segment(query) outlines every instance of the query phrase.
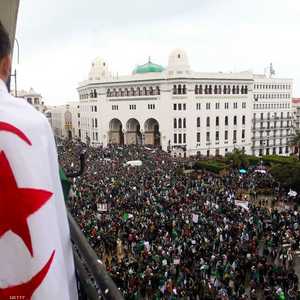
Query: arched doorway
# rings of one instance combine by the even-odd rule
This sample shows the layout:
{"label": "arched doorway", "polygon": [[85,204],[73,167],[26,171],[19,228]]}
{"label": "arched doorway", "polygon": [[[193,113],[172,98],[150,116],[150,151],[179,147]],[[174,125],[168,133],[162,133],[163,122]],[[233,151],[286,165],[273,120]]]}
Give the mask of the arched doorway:
{"label": "arched doorway", "polygon": [[160,138],[161,137],[159,129],[159,124],[157,120],[153,118],[151,118],[145,121],[144,128],[145,133],[144,136],[144,144],[147,145],[161,146]]}
{"label": "arched doorway", "polygon": [[121,121],[118,119],[115,118],[111,120],[109,124],[108,141],[109,144],[118,144],[123,145],[124,143],[124,135]]}
{"label": "arched doorway", "polygon": [[132,118],[128,120],[126,126],[126,145],[135,144],[141,145],[142,143],[142,135],[140,129],[140,124],[136,119]]}

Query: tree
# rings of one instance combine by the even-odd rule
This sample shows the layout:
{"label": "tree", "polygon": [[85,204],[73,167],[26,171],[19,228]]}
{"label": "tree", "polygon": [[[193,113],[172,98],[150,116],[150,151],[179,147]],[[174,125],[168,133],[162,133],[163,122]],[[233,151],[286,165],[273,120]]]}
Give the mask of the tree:
{"label": "tree", "polygon": [[274,178],[281,183],[284,187],[289,188],[298,191],[296,192],[300,192],[300,164],[298,161],[297,163],[291,164],[284,164],[286,165],[279,164],[275,164],[270,170],[271,173]]}
{"label": "tree", "polygon": [[296,131],[290,142],[290,145],[296,147],[298,152],[298,157],[300,161],[300,130],[296,130]]}
{"label": "tree", "polygon": [[248,159],[243,150],[238,149],[234,149],[233,152],[227,154],[226,157],[226,161],[230,163],[232,166],[233,167],[238,168],[242,168],[240,167],[246,168],[249,166],[249,162]]}

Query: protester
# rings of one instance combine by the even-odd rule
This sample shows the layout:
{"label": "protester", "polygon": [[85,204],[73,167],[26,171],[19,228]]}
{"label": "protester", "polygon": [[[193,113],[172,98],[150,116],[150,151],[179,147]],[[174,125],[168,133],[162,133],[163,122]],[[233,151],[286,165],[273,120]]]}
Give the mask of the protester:
{"label": "protester", "polygon": [[[204,171],[199,171],[197,176],[187,176],[177,171],[180,166],[187,164],[187,160],[173,158],[168,154],[158,149],[131,145],[133,146],[110,146],[106,148],[87,148],[86,157],[86,170],[80,178],[74,179],[73,194],[69,202],[69,207],[86,236],[126,299],[285,299],[295,299],[298,288],[298,278],[293,268],[294,251],[299,248],[299,233],[300,215],[292,208],[282,212],[249,204],[248,210],[235,205],[235,200],[241,200],[241,189],[253,191],[258,188],[267,188],[272,190],[277,197],[283,198],[283,193],[279,186],[269,174],[261,174],[252,169],[245,175],[241,176],[237,170],[232,170],[226,175],[220,176]],[[59,149],[60,162],[67,173],[78,169],[79,155],[87,146],[79,142],[61,142]],[[143,165],[134,167],[124,164],[133,160],[141,160]]]}

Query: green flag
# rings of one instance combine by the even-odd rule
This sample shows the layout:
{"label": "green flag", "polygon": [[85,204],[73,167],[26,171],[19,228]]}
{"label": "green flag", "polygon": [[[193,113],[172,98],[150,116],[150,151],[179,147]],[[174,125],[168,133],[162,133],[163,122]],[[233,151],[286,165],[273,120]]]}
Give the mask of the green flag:
{"label": "green flag", "polygon": [[123,216],[123,220],[126,221],[128,220],[129,216],[127,212],[125,212]]}
{"label": "green flag", "polygon": [[68,200],[69,192],[71,187],[71,183],[67,177],[66,176],[62,168],[60,168],[59,171],[60,178],[63,190],[64,198],[66,202]]}

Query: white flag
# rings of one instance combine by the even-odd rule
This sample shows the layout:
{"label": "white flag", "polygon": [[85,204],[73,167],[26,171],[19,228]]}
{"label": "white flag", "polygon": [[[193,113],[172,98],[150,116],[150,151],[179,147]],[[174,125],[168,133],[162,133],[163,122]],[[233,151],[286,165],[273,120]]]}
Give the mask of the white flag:
{"label": "white flag", "polygon": [[67,300],[77,299],[77,292],[72,249],[65,205],[59,177],[57,155],[53,135],[47,119],[24,100],[14,98],[8,94],[5,84],[0,79],[0,267],[0,299]]}

